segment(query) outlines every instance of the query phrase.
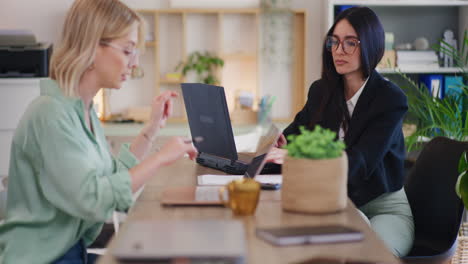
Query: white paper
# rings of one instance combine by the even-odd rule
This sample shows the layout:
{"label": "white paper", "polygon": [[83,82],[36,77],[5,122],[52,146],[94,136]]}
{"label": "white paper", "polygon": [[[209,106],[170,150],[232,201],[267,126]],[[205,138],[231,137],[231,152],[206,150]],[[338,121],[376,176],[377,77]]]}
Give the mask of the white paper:
{"label": "white paper", "polygon": [[[203,175],[199,175],[198,178],[198,185],[225,185],[234,180],[241,179],[245,176],[241,175],[216,175],[207,174]],[[261,183],[282,184],[282,175],[280,174],[273,174],[269,175],[265,174],[266,175],[257,175],[254,179],[259,182]]]}

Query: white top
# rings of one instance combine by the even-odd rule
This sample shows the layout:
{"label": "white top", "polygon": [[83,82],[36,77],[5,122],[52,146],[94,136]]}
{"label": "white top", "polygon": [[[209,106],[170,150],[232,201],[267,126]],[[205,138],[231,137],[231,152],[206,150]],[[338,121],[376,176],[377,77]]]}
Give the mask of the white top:
{"label": "white top", "polygon": [[[365,85],[366,85],[369,78],[367,78],[363,84],[359,89],[346,103],[347,103],[347,107],[350,115],[351,118],[356,105],[361,94],[364,89]],[[342,124],[340,127],[339,134],[339,138],[340,140],[344,140],[345,135]]]}

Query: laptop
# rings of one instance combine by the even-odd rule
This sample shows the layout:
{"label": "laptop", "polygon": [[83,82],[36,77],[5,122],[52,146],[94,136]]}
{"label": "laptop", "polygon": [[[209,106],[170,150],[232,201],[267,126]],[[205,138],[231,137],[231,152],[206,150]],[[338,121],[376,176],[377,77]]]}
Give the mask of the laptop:
{"label": "laptop", "polygon": [[261,136],[255,155],[243,176],[239,175],[199,175],[197,179],[199,186],[173,187],[165,189],[161,196],[161,204],[166,205],[222,205],[222,201],[219,198],[219,190],[220,186],[229,183],[230,181],[243,178],[256,178],[254,179],[261,183],[262,189],[267,189],[276,190],[280,188],[282,181],[282,175],[258,175],[265,163],[267,154],[274,145],[278,138],[280,133],[279,129],[274,125],[272,124],[268,130]]}
{"label": "laptop", "polygon": [[143,220],[126,223],[124,228],[118,233],[119,237],[124,238],[116,240],[111,252],[119,261],[132,263],[138,262],[163,263],[217,263],[238,264],[246,262],[246,250],[244,228],[241,221],[231,220],[206,220],[160,220],[154,221]]}
{"label": "laptop", "polygon": [[[243,175],[246,171],[251,158],[247,155],[238,154],[236,148],[230,118],[223,87],[198,83],[182,83],[181,86],[192,137],[202,137],[204,141],[193,143],[199,152],[196,162],[200,165],[220,170],[229,174]],[[259,174],[277,174],[281,173],[281,165],[272,163],[268,163]]]}

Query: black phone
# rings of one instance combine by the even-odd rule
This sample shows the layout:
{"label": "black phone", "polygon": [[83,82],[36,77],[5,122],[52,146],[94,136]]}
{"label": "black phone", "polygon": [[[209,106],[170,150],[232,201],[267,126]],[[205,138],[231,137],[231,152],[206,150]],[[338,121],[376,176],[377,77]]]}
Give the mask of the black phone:
{"label": "black phone", "polygon": [[328,225],[326,226],[304,226],[288,227],[266,228],[257,228],[256,233],[257,236],[275,245],[283,246],[286,245],[313,244],[322,243],[330,243],[349,242],[362,240],[365,237],[361,231],[348,227],[337,225]]}
{"label": "black phone", "polygon": [[261,183],[261,189],[264,190],[279,190],[281,188],[281,184],[279,183]]}

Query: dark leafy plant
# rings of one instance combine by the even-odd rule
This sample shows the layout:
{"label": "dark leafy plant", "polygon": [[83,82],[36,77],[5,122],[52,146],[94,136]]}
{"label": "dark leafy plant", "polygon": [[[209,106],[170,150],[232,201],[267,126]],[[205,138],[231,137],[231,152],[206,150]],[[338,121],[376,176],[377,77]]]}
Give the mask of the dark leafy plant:
{"label": "dark leafy plant", "polygon": [[417,144],[422,137],[429,138],[438,136],[442,136],[461,141],[465,140],[468,136],[468,86],[466,82],[468,79],[468,74],[466,67],[468,64],[468,39],[467,32],[465,31],[463,44],[460,50],[456,50],[447,43],[442,41],[442,45],[435,45],[433,49],[453,57],[454,63],[460,70],[460,74],[464,79],[463,83],[458,86],[458,92],[446,93],[443,99],[437,98],[432,96],[427,87],[423,84],[419,84],[410,79],[406,74],[399,73],[408,85],[403,87],[406,91],[408,99],[409,113],[414,117],[417,128],[413,134],[405,139],[408,150],[409,151],[419,148],[420,144]]}
{"label": "dark leafy plant", "polygon": [[460,173],[456,186],[456,191],[458,196],[462,199],[465,206],[468,210],[468,175],[467,177],[468,171],[468,152],[464,152],[461,157],[459,162],[458,171]]}
{"label": "dark leafy plant", "polygon": [[196,51],[189,55],[187,61],[180,63],[176,68],[178,71],[182,66],[182,75],[186,76],[187,72],[194,71],[197,75],[198,81],[207,84],[218,84],[219,80],[216,79],[215,75],[215,71],[217,67],[224,67],[224,61],[220,58],[208,52],[204,52],[204,53]]}
{"label": "dark leafy plant", "polygon": [[289,156],[297,158],[320,159],[328,159],[340,157],[345,147],[344,142],[335,140],[337,134],[329,129],[325,129],[317,125],[313,131],[308,130],[302,126],[300,128],[301,134],[297,135],[288,135],[288,145],[285,147],[288,151]]}

